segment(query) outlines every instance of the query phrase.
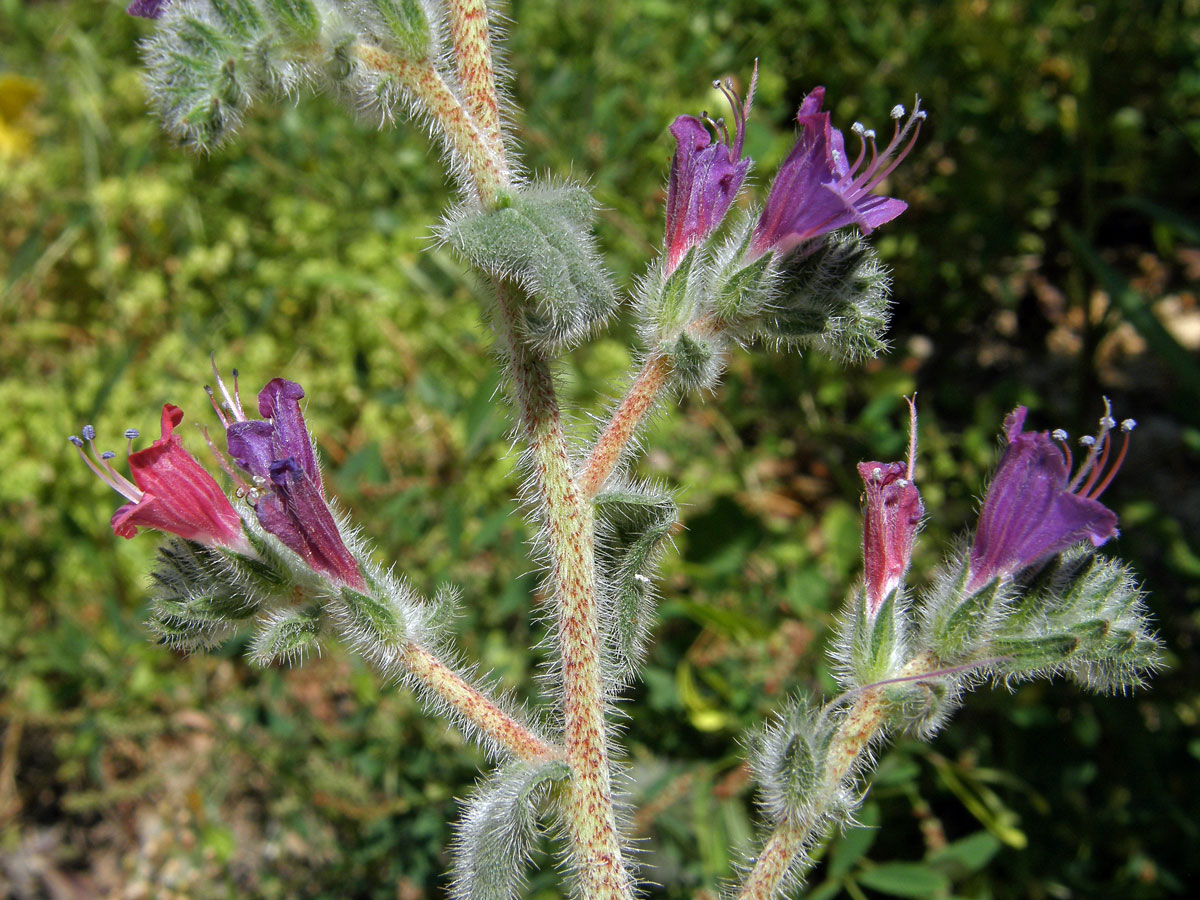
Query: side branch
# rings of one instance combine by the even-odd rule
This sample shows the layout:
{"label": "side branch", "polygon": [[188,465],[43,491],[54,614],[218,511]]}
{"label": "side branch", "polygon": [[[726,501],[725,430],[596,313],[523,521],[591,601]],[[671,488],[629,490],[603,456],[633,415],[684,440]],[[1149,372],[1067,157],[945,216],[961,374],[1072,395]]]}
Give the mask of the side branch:
{"label": "side branch", "polygon": [[427,691],[480,730],[485,735],[522,760],[535,761],[563,757],[562,749],[549,744],[504,710],[478,688],[468,682],[443,661],[427,649],[414,643],[409,643],[402,650],[402,665]]}
{"label": "side branch", "polygon": [[472,175],[481,199],[485,205],[493,203],[501,186],[509,181],[506,169],[494,151],[492,143],[469,111],[451,89],[429,58],[411,59],[391,53],[371,44],[360,43],[355,46],[355,54],[368,67],[393,74],[420,102],[440,126],[453,152]]}
{"label": "side branch", "polygon": [[655,403],[670,374],[671,364],[664,354],[656,352],[648,358],[591,451],[580,479],[580,494],[588,500],[597,494],[620,460],[621,456],[632,440],[639,426]]}

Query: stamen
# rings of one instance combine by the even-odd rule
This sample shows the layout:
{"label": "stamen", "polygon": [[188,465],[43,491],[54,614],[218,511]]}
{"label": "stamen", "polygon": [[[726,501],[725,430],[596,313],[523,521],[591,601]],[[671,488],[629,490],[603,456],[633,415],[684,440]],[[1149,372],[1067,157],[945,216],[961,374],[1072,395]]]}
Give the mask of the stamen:
{"label": "stamen", "polygon": [[1122,423],[1123,443],[1116,460],[1106,476],[1087,497],[1091,499],[1097,499],[1109,486],[1124,462],[1129,445],[1131,428],[1125,428],[1126,423],[1137,424],[1131,419],[1127,419]]}
{"label": "stamen", "polygon": [[204,389],[209,398],[215,412],[223,427],[228,428],[230,423],[224,411],[218,403],[214,391],[210,385],[205,385]]}
{"label": "stamen", "polygon": [[[219,372],[215,362],[215,351],[210,353],[210,360],[216,383],[225,402],[225,407],[236,422],[245,420],[237,391],[237,370],[233,370],[234,380],[234,393],[231,395]],[[228,427],[228,422],[214,400],[214,406],[223,424]],[[206,391],[212,399],[212,390],[206,385]]]}
{"label": "stamen", "polygon": [[1089,493],[1105,469],[1110,452],[1112,443],[1107,436],[1108,432],[1105,430],[1099,440],[1101,446],[1102,444],[1103,449],[1098,459],[1091,470],[1091,474],[1078,492],[1085,496],[1090,496]]}
{"label": "stamen", "polygon": [[234,483],[239,497],[243,497],[251,490],[241,476],[233,467],[226,456],[216,445],[209,434],[208,428],[201,424],[197,424],[206,443],[223,471],[227,474]]}
{"label": "stamen", "polygon": [[1069,436],[1067,431],[1061,428],[1052,431],[1052,437],[1059,442],[1061,451],[1063,452],[1066,470],[1069,474],[1073,466],[1073,455],[1068,440]]}
{"label": "stamen", "polygon": [[[93,461],[84,451],[84,443],[78,436],[70,436],[69,440],[76,448],[81,458],[91,471],[105,484],[132,502],[139,502],[144,493],[134,485],[114,471],[106,464],[100,465]],[[84,428],[85,435],[89,430],[94,436],[94,428]]]}

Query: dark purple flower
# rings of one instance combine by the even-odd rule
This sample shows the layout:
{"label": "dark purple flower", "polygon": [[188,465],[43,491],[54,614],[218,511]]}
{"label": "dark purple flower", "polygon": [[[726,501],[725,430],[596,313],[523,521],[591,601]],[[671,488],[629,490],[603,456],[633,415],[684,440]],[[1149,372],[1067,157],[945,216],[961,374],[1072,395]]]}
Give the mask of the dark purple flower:
{"label": "dark purple flower", "polygon": [[801,129],[799,140],[779,170],[754,233],[751,251],[757,257],[770,250],[784,254],[803,242],[854,224],[865,234],[899,216],[908,206],[902,201],[870,193],[895,169],[913,147],[926,114],[917,106],[902,128],[899,121],[906,113],[899,104],[891,112],[896,124],[892,140],[881,153],[877,149],[874,132],[856,123],[852,130],[860,137],[860,151],[854,163],[848,163],[841,131],[830,126],[830,113],[821,111],[825,90],[818,86],[805,98],[796,116]]}
{"label": "dark purple flower", "polygon": [[[241,519],[215,480],[183,447],[178,436],[173,433],[183,418],[182,409],[167,403],[162,410],[160,438],[149,447],[128,455],[132,482],[120,474],[111,466],[112,452],[96,453],[94,446],[95,430],[90,424],[83,429],[84,440],[74,436],[70,439],[88,466],[102,481],[131,501],[119,508],[110,521],[115,534],[132,539],[140,526],[170,533],[191,541],[245,551],[249,546],[243,534]],[[131,429],[125,432],[131,447],[139,432]],[[91,458],[83,451],[85,441],[93,445]]]}
{"label": "dark purple flower", "polygon": [[1109,467],[1110,431],[1117,426],[1106,401],[1106,411],[1097,436],[1082,440],[1090,451],[1074,477],[1069,476],[1072,460],[1065,432],[1022,432],[1027,410],[1019,405],[1004,421],[1008,443],[987,492],[971,550],[967,590],[972,593],[998,577],[1010,575],[1086,540],[1097,547],[1117,534],[1117,516],[1097,500],[1118,471],[1126,453],[1129,433],[1137,424],[1130,418],[1120,423],[1125,439],[1116,461]]}
{"label": "dark purple flower", "polygon": [[[669,128],[677,143],[669,175],[665,238],[668,274],[673,272],[689,249],[707,238],[720,224],[741,187],[750,166],[749,158],[742,159],[746,121],[751,107],[757,76],[757,66],[744,104],[728,82],[715,83],[730,102],[737,136],[731,138],[722,120],[717,122],[686,115],[679,116]],[[719,139],[715,143],[709,130],[711,125]]]}
{"label": "dark purple flower", "polygon": [[126,12],[130,15],[150,19],[159,19],[169,4],[171,0],[133,0],[127,8]]}
{"label": "dark purple flower", "polygon": [[865,590],[868,616],[874,617],[883,601],[897,588],[910,563],[914,538],[922,520],[924,509],[920,494],[913,480],[916,449],[916,405],[910,399],[911,425],[908,462],[861,462],[857,468],[865,484],[863,541]]}
{"label": "dark purple flower", "polygon": [[231,394],[218,376],[218,385],[224,398],[224,407],[213,401],[226,429],[228,452],[235,462],[254,478],[250,497],[260,524],[315,569],[357,589],[366,589],[357,561],[347,548],[326,502],[316,456],[298,403],[305,395],[299,384],[280,378],[273,379],[259,394],[259,412],[266,420],[247,420],[236,390]]}

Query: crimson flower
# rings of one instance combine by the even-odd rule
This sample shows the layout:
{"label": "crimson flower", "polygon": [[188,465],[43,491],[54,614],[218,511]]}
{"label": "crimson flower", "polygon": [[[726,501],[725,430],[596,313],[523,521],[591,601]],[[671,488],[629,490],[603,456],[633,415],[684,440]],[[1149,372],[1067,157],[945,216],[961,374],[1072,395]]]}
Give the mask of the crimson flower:
{"label": "crimson flower", "polygon": [[914,538],[922,520],[924,509],[920,493],[913,480],[916,449],[916,410],[914,402],[910,399],[911,423],[908,462],[863,462],[856,467],[865,484],[865,505],[863,539],[865,582],[868,616],[873,618],[884,601],[898,586],[910,563]]}
{"label": "crimson flower", "polygon": [[253,477],[254,488],[248,493],[260,525],[317,570],[361,591],[366,586],[357,562],[344,543],[336,522],[326,502],[320,471],[299,404],[305,393],[299,384],[278,377],[267,384],[258,395],[258,409],[264,420],[248,420],[236,392],[230,394],[218,377],[218,384],[227,402],[224,409],[214,403],[225,427],[229,454],[239,466]]}
{"label": "crimson flower", "polygon": [[1107,400],[1098,435],[1085,437],[1082,442],[1090,451],[1074,476],[1070,476],[1072,458],[1065,432],[1023,432],[1027,409],[1019,405],[1003,422],[1008,443],[987,492],[970,554],[967,592],[974,592],[996,578],[1013,574],[1085,540],[1098,547],[1117,534],[1117,516],[1098,501],[1123,462],[1135,421],[1127,418],[1120,425],[1125,438],[1115,462],[1109,467],[1110,433],[1116,426]]}
{"label": "crimson flower", "polygon": [[826,89],[818,86],[803,100],[796,117],[801,129],[799,140],[779,170],[752,238],[751,253],[757,257],[768,251],[785,254],[799,244],[852,224],[866,234],[897,217],[908,207],[903,201],[870,193],[899,165],[914,145],[926,113],[919,108],[919,101],[903,127],[899,124],[906,110],[899,104],[890,113],[896,124],[892,139],[882,153],[877,149],[874,132],[856,123],[851,130],[860,137],[860,151],[852,164],[848,163],[842,131],[831,127],[830,114],[821,110]]}
{"label": "crimson flower", "polygon": [[[130,501],[118,509],[110,521],[115,534],[131,539],[140,527],[151,528],[211,546],[226,546],[243,552],[249,550],[240,518],[215,480],[183,447],[174,430],[183,419],[183,410],[167,403],[162,410],[161,437],[149,447],[129,454],[128,459],[132,481],[119,474],[109,462],[116,455],[110,451],[97,453],[94,446],[95,430],[90,424],[83,429],[84,440],[75,435],[70,438],[85,462],[100,479]],[[125,434],[131,445],[139,433],[131,428]],[[91,450],[91,457],[84,451],[85,439]]]}
{"label": "crimson flower", "polygon": [[[716,121],[685,115],[678,116],[669,128],[677,143],[669,174],[665,237],[668,273],[673,272],[689,249],[706,239],[720,224],[741,187],[751,163],[749,158],[740,158],[744,145],[746,121],[751,107],[757,76],[757,66],[744,104],[729,82],[714,82],[730,103],[737,135],[731,138],[723,120]],[[718,139],[714,142],[709,127],[715,131]]]}

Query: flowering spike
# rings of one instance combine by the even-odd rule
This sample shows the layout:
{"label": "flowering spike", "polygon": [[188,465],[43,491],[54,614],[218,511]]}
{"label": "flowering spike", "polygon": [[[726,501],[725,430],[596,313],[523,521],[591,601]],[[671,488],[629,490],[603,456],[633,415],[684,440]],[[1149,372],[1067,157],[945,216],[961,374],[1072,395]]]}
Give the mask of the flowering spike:
{"label": "flowering spike", "polygon": [[1048,432],[1022,432],[1027,410],[1019,405],[1004,422],[1008,443],[986,496],[970,555],[970,575],[966,589],[973,592],[997,577],[1010,575],[1085,540],[1098,547],[1117,533],[1117,517],[1095,499],[1107,487],[1124,457],[1124,447],[1116,463],[1097,485],[1107,463],[1109,422],[1114,422],[1107,405],[1099,436],[1080,439],[1090,452],[1073,479],[1069,479],[1069,456],[1061,451]]}
{"label": "flowering spike", "polygon": [[[897,217],[908,207],[903,201],[870,194],[912,150],[926,114],[919,109],[919,100],[902,129],[899,122],[906,112],[901,104],[893,108],[892,115],[898,122],[892,139],[882,153],[876,149],[874,132],[858,126],[852,129],[863,140],[863,147],[853,166],[847,163],[842,132],[830,125],[830,113],[821,111],[826,90],[818,86],[803,101],[796,116],[802,130],[800,139],[779,170],[754,235],[751,251],[756,257],[770,250],[783,254],[809,240],[850,225],[857,225],[864,235]],[[867,144],[871,154],[869,163],[860,171]]]}
{"label": "flowering spike", "polygon": [[[742,158],[746,125],[757,81],[757,62],[747,96],[743,103],[729,82],[713,82],[730,103],[737,135],[731,138],[723,123],[714,123],[706,117],[680,115],[669,128],[677,143],[669,175],[665,233],[666,267],[668,274],[676,268],[689,249],[707,239],[720,224],[741,187],[751,163],[750,158]],[[709,130],[710,126],[717,137],[715,144]]]}

